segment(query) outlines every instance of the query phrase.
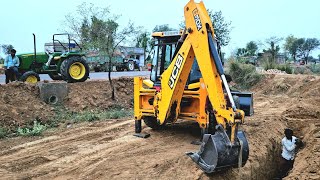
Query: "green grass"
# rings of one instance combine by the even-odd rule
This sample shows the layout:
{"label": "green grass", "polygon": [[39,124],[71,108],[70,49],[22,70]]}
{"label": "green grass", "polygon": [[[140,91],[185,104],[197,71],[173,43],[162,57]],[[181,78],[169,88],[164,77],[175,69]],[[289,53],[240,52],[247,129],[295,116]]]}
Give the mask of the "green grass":
{"label": "green grass", "polygon": [[2,127],[0,127],[0,139],[6,137],[8,133],[7,129],[6,129]]}
{"label": "green grass", "polygon": [[34,121],[33,127],[29,128],[28,127],[22,128],[19,127],[17,130],[17,134],[20,136],[38,136],[42,134],[47,128],[46,129],[46,125],[43,125],[36,121]]}
{"label": "green grass", "polygon": [[89,110],[80,112],[68,111],[63,108],[57,109],[55,114],[56,114],[50,121],[50,126],[53,127],[57,126],[61,123],[73,121],[71,122],[89,122],[102,120],[111,119],[119,119],[127,117],[132,117],[133,113],[133,111],[132,110],[124,109],[116,106],[104,111],[99,110],[95,110],[91,111]]}

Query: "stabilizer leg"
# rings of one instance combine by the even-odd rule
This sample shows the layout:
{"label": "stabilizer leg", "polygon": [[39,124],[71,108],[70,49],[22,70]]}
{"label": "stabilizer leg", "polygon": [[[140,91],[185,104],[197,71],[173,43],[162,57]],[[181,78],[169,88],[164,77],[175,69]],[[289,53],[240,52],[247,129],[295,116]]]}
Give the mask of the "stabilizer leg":
{"label": "stabilizer leg", "polygon": [[141,133],[142,129],[141,120],[135,120],[135,132],[134,136],[142,138],[146,138],[150,137],[150,134],[146,133]]}

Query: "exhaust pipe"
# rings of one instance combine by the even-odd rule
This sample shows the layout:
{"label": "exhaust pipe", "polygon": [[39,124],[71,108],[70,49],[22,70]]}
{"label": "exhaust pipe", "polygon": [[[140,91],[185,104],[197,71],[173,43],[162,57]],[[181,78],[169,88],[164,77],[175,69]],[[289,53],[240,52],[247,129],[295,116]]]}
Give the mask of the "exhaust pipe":
{"label": "exhaust pipe", "polygon": [[33,33],[34,47],[34,62],[36,62],[36,37],[34,33]]}

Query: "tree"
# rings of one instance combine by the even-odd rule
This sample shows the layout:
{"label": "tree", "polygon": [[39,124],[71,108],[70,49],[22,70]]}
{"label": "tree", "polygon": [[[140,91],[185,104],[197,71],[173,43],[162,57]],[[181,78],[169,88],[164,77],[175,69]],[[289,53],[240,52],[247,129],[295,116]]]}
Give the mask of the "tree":
{"label": "tree", "polygon": [[108,60],[108,77],[112,92],[111,98],[115,101],[115,93],[113,83],[111,79],[112,61],[116,55],[116,51],[120,45],[127,39],[134,35],[136,32],[134,25],[130,21],[123,29],[119,29],[119,25],[117,21],[117,17],[113,15],[110,15],[108,8],[97,7],[92,4],[88,5],[84,3],[78,6],[78,10],[76,15],[69,14],[66,18],[66,21],[69,28],[74,34],[76,38],[80,40],[85,50],[90,51],[95,51],[99,53],[100,57]]}
{"label": "tree", "polygon": [[319,62],[320,60],[320,53],[318,56]]}
{"label": "tree", "polygon": [[214,13],[210,10],[208,8],[207,12],[208,11],[210,17],[213,24],[214,29],[216,38],[217,38],[221,46],[227,46],[230,40],[231,22],[232,21],[226,21],[223,16],[221,11],[214,12]]}
{"label": "tree", "polygon": [[314,38],[307,38],[306,41],[303,37],[303,41],[304,41],[300,48],[298,49],[299,57],[302,57],[304,60],[306,65],[308,63],[308,59],[310,52],[320,46],[320,41],[318,39]]}
{"label": "tree", "polygon": [[238,48],[236,55],[238,57],[240,57],[247,56],[248,52],[246,48]]}
{"label": "tree", "polygon": [[301,38],[297,38],[292,35],[289,35],[285,40],[284,49],[290,54],[294,61],[296,61],[296,59],[299,48],[301,48],[301,47],[304,42],[305,41]]}
{"label": "tree", "polygon": [[137,35],[136,40],[136,47],[139,47],[144,49],[144,56],[146,60],[146,53],[149,53],[150,51],[150,36],[148,32],[144,31],[145,32],[141,32]]}
{"label": "tree", "polygon": [[276,57],[278,54],[280,50],[280,46],[276,44],[280,43],[281,40],[282,42],[282,38],[279,38],[274,36],[272,37],[271,37],[265,40],[266,43],[269,47],[267,49],[263,49],[264,54],[265,53],[269,53],[271,58],[270,59],[271,62],[269,63],[275,63]]}
{"label": "tree", "polygon": [[170,31],[177,30],[170,27],[169,26],[168,24],[164,24],[162,25],[158,25],[155,27],[154,28],[152,32],[157,32]]}
{"label": "tree", "polygon": [[10,54],[10,51],[15,48],[10,44],[4,44],[2,45],[1,46],[2,50],[4,54]]}
{"label": "tree", "polygon": [[251,42],[247,43],[246,47],[247,53],[249,56],[253,56],[256,55],[257,49],[258,51],[258,45],[253,41],[249,41]]}

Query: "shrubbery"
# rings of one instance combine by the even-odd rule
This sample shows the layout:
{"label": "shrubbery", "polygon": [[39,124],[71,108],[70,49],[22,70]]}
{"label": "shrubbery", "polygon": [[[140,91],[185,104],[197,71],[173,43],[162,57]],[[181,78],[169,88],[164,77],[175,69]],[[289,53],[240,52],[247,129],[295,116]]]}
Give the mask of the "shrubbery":
{"label": "shrubbery", "polygon": [[232,61],[231,61],[229,65],[229,73],[231,76],[233,80],[237,85],[238,88],[243,89],[248,89],[258,83],[263,77],[264,76],[256,72],[255,66],[254,66],[250,64],[243,64],[238,62]]}
{"label": "shrubbery", "polygon": [[6,129],[2,127],[0,127],[0,139],[6,137],[7,133],[8,133]]}
{"label": "shrubbery", "polygon": [[316,74],[320,74],[320,64],[312,64],[310,67],[311,72],[315,73]]}
{"label": "shrubbery", "polygon": [[46,130],[46,126],[39,123],[40,122],[34,121],[33,127],[31,128],[21,128],[19,127],[17,131],[17,134],[21,136],[36,136],[40,135]]}
{"label": "shrubbery", "polygon": [[288,74],[292,74],[293,72],[293,68],[289,65],[291,64],[285,63],[287,64],[282,64],[276,65],[275,69],[276,69],[286,72]]}

